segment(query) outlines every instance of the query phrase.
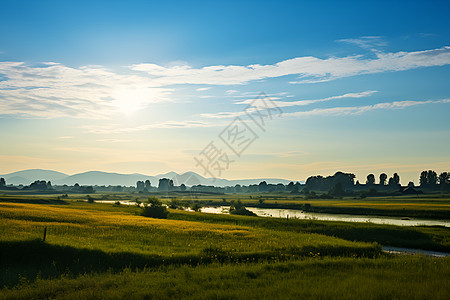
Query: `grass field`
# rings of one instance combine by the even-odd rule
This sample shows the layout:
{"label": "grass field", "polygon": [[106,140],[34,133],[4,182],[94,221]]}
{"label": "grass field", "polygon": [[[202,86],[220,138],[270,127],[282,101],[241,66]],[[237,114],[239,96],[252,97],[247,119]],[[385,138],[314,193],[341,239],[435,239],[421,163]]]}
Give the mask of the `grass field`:
{"label": "grass field", "polygon": [[[450,272],[449,259],[435,259],[423,257],[398,257],[382,254],[380,244],[419,246],[433,250],[450,250],[450,230],[442,227],[402,227],[383,225],[303,220],[292,220],[207,214],[170,210],[169,219],[155,219],[138,216],[139,207],[131,206],[79,202],[68,200],[63,204],[54,205],[4,202],[0,203],[0,283],[0,299],[47,298],[162,298],[296,298],[300,297],[333,298],[420,298],[445,299],[450,291],[446,280]],[[27,197],[21,199],[30,202],[53,198]],[[42,242],[44,227],[47,231],[46,241]]]}

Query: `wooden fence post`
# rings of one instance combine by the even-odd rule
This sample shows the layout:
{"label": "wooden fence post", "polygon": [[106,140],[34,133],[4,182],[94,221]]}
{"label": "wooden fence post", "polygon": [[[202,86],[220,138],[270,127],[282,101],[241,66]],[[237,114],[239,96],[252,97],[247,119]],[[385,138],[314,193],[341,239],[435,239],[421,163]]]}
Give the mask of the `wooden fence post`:
{"label": "wooden fence post", "polygon": [[47,227],[44,228],[43,242],[45,242],[46,239]]}

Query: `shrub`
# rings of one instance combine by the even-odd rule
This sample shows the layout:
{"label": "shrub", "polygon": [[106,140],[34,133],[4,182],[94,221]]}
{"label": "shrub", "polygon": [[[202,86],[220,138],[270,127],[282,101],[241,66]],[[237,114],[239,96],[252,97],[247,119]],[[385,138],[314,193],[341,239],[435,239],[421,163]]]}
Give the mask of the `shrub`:
{"label": "shrub", "polygon": [[200,211],[201,207],[202,208],[201,204],[196,202],[197,203],[193,203],[191,206],[191,209],[197,212]]}
{"label": "shrub", "polygon": [[236,215],[253,216],[257,216],[256,214],[242,206],[238,209],[230,210],[230,214]]}
{"label": "shrub", "polygon": [[179,201],[175,199],[171,199],[171,203],[170,201],[169,206],[172,209],[176,209],[181,207],[181,205]]}
{"label": "shrub", "polygon": [[93,198],[89,195],[87,195],[88,204],[89,203],[94,203],[94,198]]}
{"label": "shrub", "polygon": [[147,205],[143,207],[140,214],[142,216],[154,218],[165,219],[167,218],[169,212],[168,212],[166,207],[161,205]]}

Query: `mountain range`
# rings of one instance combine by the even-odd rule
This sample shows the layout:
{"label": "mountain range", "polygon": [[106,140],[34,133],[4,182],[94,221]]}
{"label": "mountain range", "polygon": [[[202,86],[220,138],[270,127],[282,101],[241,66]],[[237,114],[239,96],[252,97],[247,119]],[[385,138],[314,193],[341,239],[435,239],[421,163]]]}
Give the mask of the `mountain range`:
{"label": "mountain range", "polygon": [[53,185],[73,185],[77,183],[81,185],[110,185],[135,186],[137,181],[141,181],[150,180],[152,186],[157,186],[160,178],[168,178],[173,180],[175,185],[179,185],[183,184],[190,186],[199,184],[206,185],[212,185],[222,187],[226,186],[258,184],[262,181],[266,181],[269,184],[288,184],[290,180],[271,178],[243,179],[231,180],[216,178],[206,178],[194,172],[188,172],[181,174],[174,172],[170,172],[153,176],[136,173],[128,174],[113,173],[97,171],[91,171],[70,175],[55,171],[38,169],[29,169],[2,175],[0,177],[5,178],[7,184],[20,185],[28,185],[36,180],[42,180],[51,181]]}

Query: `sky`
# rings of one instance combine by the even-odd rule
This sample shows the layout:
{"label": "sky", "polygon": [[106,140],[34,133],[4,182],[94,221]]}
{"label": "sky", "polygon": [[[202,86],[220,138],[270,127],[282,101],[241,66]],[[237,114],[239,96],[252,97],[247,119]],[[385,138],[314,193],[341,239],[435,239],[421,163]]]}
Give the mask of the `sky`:
{"label": "sky", "polygon": [[154,175],[174,171],[179,173],[193,171],[205,176],[230,179],[253,178],[282,178],[292,180],[303,180],[312,175],[331,175],[338,171],[355,173],[359,182],[365,182],[367,174],[398,173],[403,184],[413,181],[417,184],[420,171],[432,169],[439,173],[450,170],[450,17],[450,2],[446,1],[59,1],[0,1],[0,174],[35,168],[56,170],[69,174],[93,170]]}

